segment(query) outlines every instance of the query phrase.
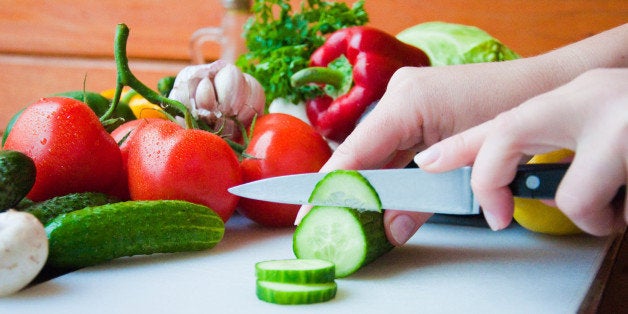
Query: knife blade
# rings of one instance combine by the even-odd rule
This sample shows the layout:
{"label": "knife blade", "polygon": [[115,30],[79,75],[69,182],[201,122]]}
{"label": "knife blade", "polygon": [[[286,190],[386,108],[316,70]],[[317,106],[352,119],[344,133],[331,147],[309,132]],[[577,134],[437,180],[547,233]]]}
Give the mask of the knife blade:
{"label": "knife blade", "polygon": [[[366,170],[359,171],[375,189],[381,201],[383,208],[410,211],[457,215],[468,215],[479,214],[480,208],[473,194],[470,183],[472,167],[463,167],[451,171],[440,173],[430,173],[417,168]],[[325,206],[342,206],[342,204],[309,202],[309,197],[318,182],[324,177],[327,173],[307,173],[301,174],[272,177],[247,183],[230,188],[228,192],[242,197],[278,203],[297,204],[305,204]],[[557,164],[525,164],[518,167],[516,175],[509,187],[515,196],[540,199],[550,199],[554,197],[557,187],[569,166],[568,162]]]}

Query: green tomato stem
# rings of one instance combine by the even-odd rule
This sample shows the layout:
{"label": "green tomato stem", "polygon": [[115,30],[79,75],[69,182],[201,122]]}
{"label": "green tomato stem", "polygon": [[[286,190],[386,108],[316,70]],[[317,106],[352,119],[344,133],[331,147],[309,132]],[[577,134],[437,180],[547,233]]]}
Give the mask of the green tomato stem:
{"label": "green tomato stem", "polygon": [[111,104],[108,109],[100,118],[101,123],[107,120],[115,111],[119,103],[122,91],[123,86],[118,79],[116,82],[116,86],[112,100]]}
{"label": "green tomato stem", "polygon": [[245,145],[240,144],[228,138],[223,138],[231,148],[236,154],[238,156],[244,156],[245,153],[244,152],[246,148]]}
{"label": "green tomato stem", "polygon": [[135,95],[139,95],[138,94],[135,90],[131,89],[129,91],[124,94],[124,96],[120,96],[120,102],[128,104]]}
{"label": "green tomato stem", "polygon": [[187,128],[197,128],[196,122],[192,117],[188,109],[181,103],[163,96],[154,91],[137,79],[135,75],[131,71],[129,67],[126,48],[127,41],[129,34],[129,28],[121,22],[117,27],[114,44],[114,54],[117,70],[117,75],[116,96],[114,101],[108,111],[114,111],[116,106],[123,86],[128,86],[142,96],[151,103],[164,107],[164,104],[170,106],[183,113]]}

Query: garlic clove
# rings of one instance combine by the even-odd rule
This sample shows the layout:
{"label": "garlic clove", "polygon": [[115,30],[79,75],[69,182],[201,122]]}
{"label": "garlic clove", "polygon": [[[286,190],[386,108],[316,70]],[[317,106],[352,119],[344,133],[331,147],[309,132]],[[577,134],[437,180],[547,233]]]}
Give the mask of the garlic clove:
{"label": "garlic clove", "polygon": [[248,98],[245,78],[240,70],[234,64],[229,64],[216,73],[214,80],[214,84],[216,95],[222,114],[226,116],[235,116],[237,113],[245,103],[246,99]]}
{"label": "garlic clove", "polygon": [[205,118],[213,112],[217,110],[218,104],[213,84],[209,77],[204,77],[206,78],[201,79],[197,86],[195,96],[193,102],[193,107],[197,110],[197,114],[202,118]]}
{"label": "garlic clove", "polygon": [[265,101],[265,94],[262,85],[252,76],[244,72],[244,76],[246,83],[246,85],[249,91],[248,96],[242,109],[238,113],[238,120],[242,123],[246,125],[250,124],[252,120],[255,115],[262,115],[264,111]]}
{"label": "garlic clove", "polygon": [[188,66],[182,69],[177,75],[171,91],[168,98],[176,100],[189,107],[193,102],[199,83],[205,78],[209,78],[209,80],[213,80],[216,74],[229,63],[218,59],[217,61],[207,64]]}

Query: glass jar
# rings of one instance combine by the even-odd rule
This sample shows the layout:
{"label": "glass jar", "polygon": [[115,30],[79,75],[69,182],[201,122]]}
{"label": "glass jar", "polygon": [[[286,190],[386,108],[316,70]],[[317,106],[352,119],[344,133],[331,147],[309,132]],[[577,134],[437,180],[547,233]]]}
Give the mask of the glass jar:
{"label": "glass jar", "polygon": [[203,45],[209,42],[216,42],[220,47],[220,59],[233,63],[237,60],[238,56],[246,52],[245,42],[243,36],[243,27],[251,15],[251,0],[222,0],[221,3],[226,11],[219,27],[206,27],[196,30],[192,35],[190,40],[191,44],[191,60],[193,64],[201,64],[206,62],[203,51]]}

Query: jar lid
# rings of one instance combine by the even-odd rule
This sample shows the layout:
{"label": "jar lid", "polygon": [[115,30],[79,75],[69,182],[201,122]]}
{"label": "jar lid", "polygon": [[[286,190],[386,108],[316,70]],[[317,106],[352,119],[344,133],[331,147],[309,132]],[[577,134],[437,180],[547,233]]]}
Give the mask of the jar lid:
{"label": "jar lid", "polygon": [[242,10],[249,10],[251,7],[251,1],[249,0],[222,0],[222,2],[223,6],[227,9]]}

